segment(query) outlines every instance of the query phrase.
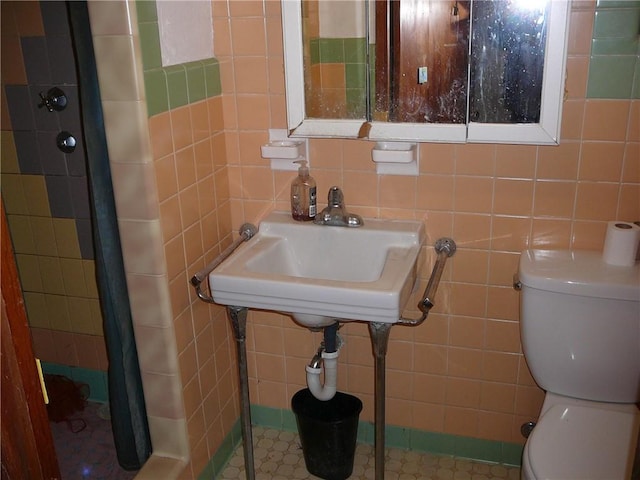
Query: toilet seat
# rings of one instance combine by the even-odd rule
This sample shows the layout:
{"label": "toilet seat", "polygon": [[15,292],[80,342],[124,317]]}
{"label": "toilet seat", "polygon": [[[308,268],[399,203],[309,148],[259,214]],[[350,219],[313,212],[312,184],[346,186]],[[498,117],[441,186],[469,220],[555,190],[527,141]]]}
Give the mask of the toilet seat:
{"label": "toilet seat", "polygon": [[525,451],[528,474],[539,480],[548,479],[621,479],[630,477],[640,421],[639,412],[628,412],[576,405],[567,403],[554,405],[543,414],[528,440]]}

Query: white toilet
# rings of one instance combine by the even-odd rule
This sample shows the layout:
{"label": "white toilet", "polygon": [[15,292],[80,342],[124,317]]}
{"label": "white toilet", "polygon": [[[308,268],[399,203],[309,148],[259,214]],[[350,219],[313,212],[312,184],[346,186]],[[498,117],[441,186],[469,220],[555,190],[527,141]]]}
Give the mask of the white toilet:
{"label": "white toilet", "polygon": [[610,266],[603,261],[600,252],[574,251],[527,250],[521,254],[519,273],[521,288],[521,328],[523,351],[533,377],[546,394],[538,421],[525,445],[521,473],[523,479],[569,480],[574,479],[621,480],[631,478],[640,427],[640,413],[637,404],[640,400],[640,266],[628,267]]}

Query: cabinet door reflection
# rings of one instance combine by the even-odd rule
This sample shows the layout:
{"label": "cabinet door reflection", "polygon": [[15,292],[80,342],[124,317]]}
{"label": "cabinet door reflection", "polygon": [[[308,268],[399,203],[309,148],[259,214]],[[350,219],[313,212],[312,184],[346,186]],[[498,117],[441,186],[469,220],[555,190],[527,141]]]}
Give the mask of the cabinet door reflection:
{"label": "cabinet door reflection", "polygon": [[[389,95],[388,110],[388,120],[393,122],[466,123],[467,86],[470,19],[469,13],[470,1],[446,2],[438,0],[404,0],[389,2],[388,20],[378,14],[375,20],[391,27],[387,38],[389,45],[389,63],[376,70],[390,69],[388,86],[376,80],[376,94]],[[381,42],[377,42],[376,51],[385,45]]]}

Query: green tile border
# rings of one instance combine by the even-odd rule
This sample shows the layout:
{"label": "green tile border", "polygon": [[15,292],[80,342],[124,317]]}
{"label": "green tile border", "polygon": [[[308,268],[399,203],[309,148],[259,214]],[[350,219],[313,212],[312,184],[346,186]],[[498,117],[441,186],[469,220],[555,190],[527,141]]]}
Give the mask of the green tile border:
{"label": "green tile border", "polygon": [[604,55],[615,55],[636,56],[638,49],[638,41],[637,37],[623,37],[601,38],[594,38],[592,41],[592,47],[591,54],[595,56]]}
{"label": "green tile border", "polygon": [[346,88],[351,89],[359,89],[364,90],[366,87],[366,64],[362,63],[360,64],[350,63],[346,63],[345,66],[345,82]]}
{"label": "green tile border", "polygon": [[366,117],[366,105],[365,101],[366,97],[366,88],[346,88],[347,117],[358,119]]}
{"label": "green tile border", "polygon": [[366,63],[366,37],[358,37],[354,38],[344,38],[345,60],[346,63],[355,63],[362,64]]}
{"label": "green tile border", "polygon": [[203,61],[205,76],[206,93],[206,97],[220,96],[222,91],[220,75],[220,67],[219,63],[217,59],[212,59],[209,61]]}
{"label": "green tile border", "polygon": [[159,31],[157,21],[155,22],[143,23],[139,23],[139,30],[143,68],[145,72],[149,70],[162,67],[161,53],[159,41]]}
{"label": "green tile border", "polygon": [[627,8],[640,7],[640,0],[597,0],[596,7],[600,9],[601,8],[610,8],[625,7]]}
{"label": "green tile border", "polygon": [[[491,463],[498,463],[511,466],[520,466],[523,449],[523,445],[506,442],[488,440],[400,427],[388,425],[385,430],[385,441],[387,446],[397,448],[450,456]],[[297,431],[295,416],[291,410],[281,409],[257,405],[251,405],[252,425],[287,431]],[[221,474],[234,451],[241,442],[240,420],[237,420],[231,431],[223,441],[221,446],[197,478],[200,480],[211,479]],[[359,421],[357,441],[361,443],[374,444],[374,426],[372,422]]]}
{"label": "green tile border", "polygon": [[312,64],[321,63],[366,64],[366,38],[362,37],[355,37],[353,38],[314,38],[310,39],[309,44],[311,58],[310,59]]}
{"label": "green tile border", "polygon": [[147,102],[147,113],[149,117],[161,113],[215,96],[221,95],[221,84],[219,63],[217,59],[212,58],[166,67],[162,67],[156,0],[143,0],[136,2],[146,96]]}
{"label": "green tile border", "polygon": [[144,78],[146,98],[148,114],[149,117],[169,110],[169,100],[167,84],[167,78],[165,70],[161,68],[144,71]]}
{"label": "green tile border", "polygon": [[344,65],[345,76],[346,118],[354,118],[361,119],[366,116],[366,106],[365,102],[366,94],[366,38],[311,38],[309,44],[309,59],[310,65],[334,63]]}
{"label": "green tile border", "polygon": [[636,56],[617,55],[598,55],[591,57],[589,73],[589,79],[587,93],[587,98],[627,99],[632,98],[636,66],[638,62]]}
{"label": "green tile border", "polygon": [[138,22],[158,22],[156,4],[155,0],[137,0],[136,3],[136,10],[138,17]]}
{"label": "green tile border", "polygon": [[233,426],[230,433],[226,436],[221,445],[202,471],[198,476],[198,480],[209,480],[214,479],[223,472],[223,471],[238,445],[242,442],[241,433],[240,420],[238,419]]}
{"label": "green tile border", "polygon": [[108,402],[108,393],[107,372],[103,371],[70,366],[46,362],[42,362],[42,369],[44,374],[52,374],[63,375],[75,381],[89,385],[89,401],[104,403]]}
{"label": "green tile border", "polygon": [[640,57],[636,62],[635,69],[634,82],[632,88],[632,99],[640,99]]}
{"label": "green tile border", "polygon": [[318,38],[317,40],[319,52],[319,63],[345,63],[345,59],[344,38]]}
{"label": "green tile border", "polygon": [[613,99],[633,99],[638,98],[640,89],[640,78],[638,74],[640,70],[640,39],[637,33],[637,26],[640,19],[640,1],[631,1],[599,0],[596,7],[594,21],[586,98]]}
{"label": "green tile border", "polygon": [[593,30],[593,38],[609,38],[614,37],[637,36],[638,32],[638,23],[640,20],[640,7],[629,6],[614,6],[607,8],[596,8],[594,25]]}
{"label": "green tile border", "polygon": [[163,68],[166,74],[169,103],[169,109],[172,109],[186,105],[189,103],[188,92],[188,87],[186,69],[184,65],[176,65]]}

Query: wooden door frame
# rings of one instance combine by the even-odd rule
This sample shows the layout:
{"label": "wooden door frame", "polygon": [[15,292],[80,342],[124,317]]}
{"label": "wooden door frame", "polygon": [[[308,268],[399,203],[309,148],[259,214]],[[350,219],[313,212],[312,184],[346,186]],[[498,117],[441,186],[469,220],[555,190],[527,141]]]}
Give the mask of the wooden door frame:
{"label": "wooden door frame", "polygon": [[[457,103],[453,113],[440,111],[438,99],[443,95],[456,97],[457,90],[454,86],[454,79],[463,79],[466,86],[468,71],[468,48],[460,51],[458,41],[466,39],[467,46],[470,32],[469,13],[469,0],[451,0],[450,4],[437,0],[375,0],[375,28],[376,34],[375,55],[375,100],[374,119],[384,121],[418,123],[447,123],[464,124],[466,120],[466,101]],[[410,112],[413,99],[418,99],[427,104],[426,111],[435,113],[436,118],[424,119],[421,111]],[[418,84],[417,72],[419,66],[428,67],[429,81],[424,84]],[[449,8],[455,5],[457,14],[454,18]],[[417,5],[426,5],[428,9],[420,9]],[[463,18],[457,16],[465,11]],[[407,12],[417,12],[410,16]]]}
{"label": "wooden door frame", "polygon": [[30,332],[12,246],[5,214],[4,205],[1,201],[1,284],[2,302],[0,339],[1,343],[0,355],[1,359],[1,450],[2,480],[41,479],[61,479],[53,440],[35,361]]}

